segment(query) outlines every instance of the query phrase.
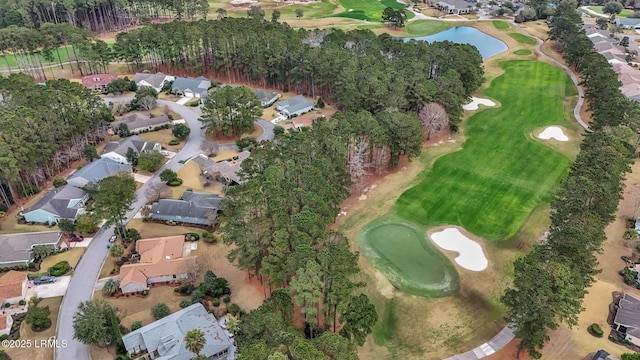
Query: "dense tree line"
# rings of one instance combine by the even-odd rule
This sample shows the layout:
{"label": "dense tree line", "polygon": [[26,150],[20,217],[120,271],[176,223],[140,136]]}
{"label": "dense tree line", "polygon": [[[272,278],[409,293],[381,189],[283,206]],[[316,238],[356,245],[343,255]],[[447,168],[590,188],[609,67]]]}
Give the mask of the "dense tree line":
{"label": "dense tree line", "polygon": [[224,18],[216,21],[176,22],[153,25],[118,34],[114,48],[118,59],[128,62],[136,68],[147,66],[155,70],[166,68],[169,73],[173,71],[186,71],[196,74],[212,70],[222,79],[231,82],[247,81],[256,86],[271,87],[326,99],[336,104],[339,109],[346,111],[366,110],[375,113],[386,110],[396,110],[416,112],[429,102],[438,102],[444,106],[452,121],[457,121],[463,112],[461,106],[483,82],[482,57],[474,46],[448,42],[428,43],[420,41],[403,42],[386,35],[377,36],[367,29],[347,32],[340,30],[321,31],[295,30],[286,24],[251,19]]}
{"label": "dense tree line", "polygon": [[198,17],[206,18],[210,6],[206,0],[105,0],[88,2],[75,0],[44,1],[40,0],[22,1],[0,0],[0,28],[14,26],[38,29],[45,23],[66,23],[95,32],[102,32],[126,29],[131,26],[146,23],[153,19],[164,18],[191,19]]}
{"label": "dense tree line", "polygon": [[69,163],[82,157],[86,144],[95,144],[101,140],[107,124],[114,119],[100,98],[80,84],[64,80],[47,81],[46,85],[39,85],[30,77],[23,74],[13,74],[6,77],[0,77],[0,202],[9,205],[15,202],[20,197],[38,192],[41,184],[67,167]]}
{"label": "dense tree line", "polygon": [[[340,335],[361,346],[377,319],[376,311],[366,296],[352,294],[362,285],[351,280],[358,271],[358,254],[350,252],[349,241],[342,234],[326,229],[327,225],[333,222],[338,212],[338,204],[347,197],[350,180],[345,161],[349,153],[348,142],[350,135],[343,132],[337,120],[320,120],[315,122],[312,130],[280,134],[272,142],[264,142],[252,151],[252,156],[242,163],[242,175],[247,181],[230,189],[225,198],[225,211],[220,224],[225,243],[235,245],[228,258],[238,267],[259,278],[268,289],[280,288],[291,302],[300,307],[307,327],[307,338],[317,338],[325,330],[340,331]],[[263,316],[277,317],[282,322],[291,324],[291,314],[274,314],[270,305],[275,300],[269,300],[264,306],[242,319],[238,338],[244,355],[256,345],[271,355],[282,344],[295,347],[295,337],[283,338],[278,330],[273,330],[271,325],[261,325]],[[289,355],[293,359],[309,359],[305,356]]]}
{"label": "dense tree line", "polygon": [[501,299],[508,309],[508,318],[515,328],[515,335],[521,339],[519,350],[526,349],[532,357],[538,358],[545,341],[549,340],[548,331],[556,329],[561,322],[571,326],[577,324],[577,318],[582,309],[582,302],[588,287],[592,285],[599,270],[596,255],[606,238],[604,229],[612,221],[619,202],[623,195],[623,180],[633,161],[639,141],[637,133],[640,129],[639,107],[620,92],[617,77],[604,57],[594,51],[593,46],[580,26],[581,20],[575,11],[576,3],[572,0],[565,0],[560,3],[550,21],[550,37],[564,54],[565,58],[580,74],[592,115],[590,130],[585,136],[575,161],[552,202],[551,224],[547,241],[534,246],[531,252],[514,262],[514,281],[512,287],[507,290]]}

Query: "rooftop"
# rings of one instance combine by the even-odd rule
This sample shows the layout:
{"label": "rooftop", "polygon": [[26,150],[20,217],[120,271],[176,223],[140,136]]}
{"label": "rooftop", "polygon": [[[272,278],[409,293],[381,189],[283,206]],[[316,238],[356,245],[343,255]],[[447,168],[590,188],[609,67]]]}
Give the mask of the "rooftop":
{"label": "rooftop", "polygon": [[94,182],[96,183],[102,179],[111,175],[119,171],[126,171],[131,172],[131,166],[127,164],[121,164],[109,158],[100,158],[86,165],[72,175],[68,180],[70,182],[74,182],[74,180],[84,180],[80,182]]}
{"label": "rooftop", "polygon": [[75,206],[69,206],[71,200],[76,200],[81,199],[87,195],[86,191],[71,185],[65,185],[51,190],[35,204],[31,208],[23,210],[23,214],[40,209],[56,215],[62,218],[72,219],[76,217],[79,207]]}
{"label": "rooftop", "polygon": [[4,299],[14,298],[22,296],[23,284],[27,276],[27,272],[23,272],[15,271],[11,270],[0,277],[0,302]]}
{"label": "rooftop", "polygon": [[58,244],[62,236],[60,232],[56,231],[47,231],[43,232],[22,233],[14,234],[8,234],[0,235],[0,263],[23,261],[27,261],[30,260],[30,251],[32,246],[42,244]]}
{"label": "rooftop", "polygon": [[99,74],[89,75],[82,78],[82,83],[85,87],[93,89],[96,85],[100,86],[104,86],[117,79],[119,77],[115,74],[109,74]]}
{"label": "rooftop", "polygon": [[113,141],[108,143],[104,148],[103,153],[114,152],[120,155],[125,156],[128,148],[132,148],[138,153],[151,150],[158,144],[154,142],[148,142],[136,135],[134,135],[122,139],[119,141]]}
{"label": "rooftop", "polygon": [[115,129],[122,123],[126,124],[128,129],[131,131],[142,127],[162,125],[170,122],[169,116],[165,115],[155,117],[151,117],[150,113],[133,113],[135,114],[128,115],[117,121],[114,121],[111,126]]}
{"label": "rooftop", "polygon": [[614,320],[614,323],[625,326],[628,328],[640,328],[640,300],[629,294],[625,294],[619,302],[619,307]]}
{"label": "rooftop", "polygon": [[143,80],[154,87],[158,88],[162,87],[164,82],[168,75],[161,72],[153,74],[149,73],[136,73],[132,79],[136,84]]}

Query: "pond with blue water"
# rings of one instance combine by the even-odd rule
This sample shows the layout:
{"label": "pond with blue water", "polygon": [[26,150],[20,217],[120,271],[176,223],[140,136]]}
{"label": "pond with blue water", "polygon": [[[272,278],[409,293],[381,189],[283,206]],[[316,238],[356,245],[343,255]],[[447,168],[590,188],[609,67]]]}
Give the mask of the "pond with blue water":
{"label": "pond with blue water", "polygon": [[431,42],[444,41],[450,41],[456,43],[470,44],[477,47],[483,59],[486,59],[508,50],[507,45],[503,42],[472,27],[462,26],[458,26],[433,35],[413,38],[404,38],[405,41],[415,40]]}

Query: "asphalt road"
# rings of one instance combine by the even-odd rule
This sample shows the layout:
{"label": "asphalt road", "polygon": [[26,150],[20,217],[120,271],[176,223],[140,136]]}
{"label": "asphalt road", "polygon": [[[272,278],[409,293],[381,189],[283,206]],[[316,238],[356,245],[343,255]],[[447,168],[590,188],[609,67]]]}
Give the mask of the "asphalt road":
{"label": "asphalt road", "polygon": [[[108,252],[107,246],[109,237],[113,234],[114,228],[102,228],[97,234],[96,234],[77,265],[62,302],[58,316],[57,331],[57,340],[67,340],[68,347],[56,349],[54,358],[61,360],[73,359],[78,360],[90,360],[89,347],[73,339],[73,315],[81,302],[91,300],[100,271]],[[191,132],[183,148],[156,173],[158,174],[167,168],[177,172],[183,165],[180,161],[185,160],[200,153],[202,144],[204,140],[204,132],[198,119],[198,115],[187,107],[166,100],[158,100],[158,106],[167,105],[170,109],[183,117],[190,128]],[[132,210],[127,213],[128,222],[147,201],[144,192],[151,184],[160,182],[158,176],[154,176],[137,191],[137,201],[132,205]],[[122,97],[118,98],[105,98],[104,102],[121,102],[130,101],[131,98]]]}

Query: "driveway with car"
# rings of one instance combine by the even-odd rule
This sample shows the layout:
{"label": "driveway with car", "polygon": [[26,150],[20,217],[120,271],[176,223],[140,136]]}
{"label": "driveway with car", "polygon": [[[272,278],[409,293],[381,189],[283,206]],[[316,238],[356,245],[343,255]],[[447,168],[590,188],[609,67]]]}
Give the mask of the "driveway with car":
{"label": "driveway with car", "polygon": [[42,298],[48,298],[53,297],[64,296],[66,292],[70,282],[71,276],[60,276],[62,277],[57,277],[54,283],[36,285],[33,281],[29,281],[28,286],[25,297],[26,299],[30,299],[33,295]]}

